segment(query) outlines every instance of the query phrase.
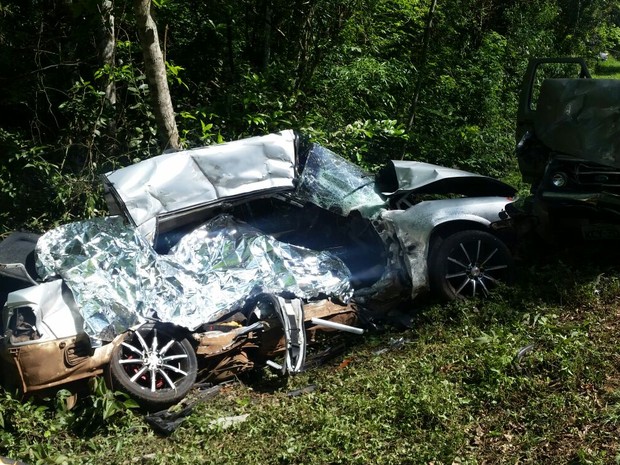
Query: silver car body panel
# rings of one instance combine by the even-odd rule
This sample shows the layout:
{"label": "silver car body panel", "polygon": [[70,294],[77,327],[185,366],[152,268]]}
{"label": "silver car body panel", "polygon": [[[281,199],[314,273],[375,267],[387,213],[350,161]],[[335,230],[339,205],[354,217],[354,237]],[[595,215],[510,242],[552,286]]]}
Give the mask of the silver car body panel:
{"label": "silver car body panel", "polygon": [[16,343],[11,345],[25,345],[74,336],[83,331],[84,320],[74,303],[72,294],[64,285],[62,280],[55,280],[9,293],[2,316],[4,328],[9,328],[9,321],[15,309],[26,307],[31,308],[36,320],[35,327],[41,337],[35,340]]}
{"label": "silver car body panel", "polygon": [[431,237],[434,230],[439,226],[445,223],[459,221],[475,223],[488,228],[492,223],[500,221],[506,218],[505,208],[512,200],[505,197],[478,197],[476,198],[466,198],[425,201],[405,210],[396,210],[384,211],[381,215],[381,219],[392,237],[398,240],[401,250],[406,252],[403,255],[407,272],[411,281],[412,298],[416,296],[422,291],[428,287],[428,266],[427,262]]}
{"label": "silver car body panel", "polygon": [[109,206],[113,208],[112,214],[125,214],[151,243],[156,233],[158,217],[189,208],[216,203],[219,199],[241,197],[248,193],[293,190],[295,174],[295,133],[288,130],[278,133],[195,149],[163,154],[105,174],[104,180]]}

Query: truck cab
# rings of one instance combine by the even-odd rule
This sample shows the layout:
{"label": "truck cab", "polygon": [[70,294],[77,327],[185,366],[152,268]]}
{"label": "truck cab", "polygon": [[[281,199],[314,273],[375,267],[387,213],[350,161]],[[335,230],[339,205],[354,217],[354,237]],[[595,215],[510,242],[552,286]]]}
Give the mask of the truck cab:
{"label": "truck cab", "polygon": [[540,58],[530,60],[522,84],[516,126],[516,153],[523,180],[531,185],[531,195],[529,206],[539,225],[538,231],[543,238],[553,241],[560,239],[620,239],[620,79],[593,79],[584,60],[580,58],[564,57],[560,58]]}

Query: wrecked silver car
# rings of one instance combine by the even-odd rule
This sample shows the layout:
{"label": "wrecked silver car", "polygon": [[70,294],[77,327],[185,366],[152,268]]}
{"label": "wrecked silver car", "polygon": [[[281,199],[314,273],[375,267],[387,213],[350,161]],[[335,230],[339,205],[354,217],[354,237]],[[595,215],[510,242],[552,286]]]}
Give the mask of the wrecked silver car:
{"label": "wrecked silver car", "polygon": [[393,161],[374,176],[319,145],[311,143],[291,131],[282,132],[203,148],[161,155],[104,175],[105,196],[112,215],[61,226],[40,236],[17,233],[0,244],[0,257],[4,302],[0,348],[5,383],[29,393],[106,373],[110,382],[150,407],[168,406],[184,397],[197,379],[217,382],[258,366],[269,366],[284,373],[300,372],[306,364],[306,350],[318,331],[363,332],[362,325],[427,290],[449,299],[487,294],[497,282],[509,278],[512,261],[506,241],[510,238],[510,220],[505,208],[513,202],[514,188],[494,179],[419,162]]}

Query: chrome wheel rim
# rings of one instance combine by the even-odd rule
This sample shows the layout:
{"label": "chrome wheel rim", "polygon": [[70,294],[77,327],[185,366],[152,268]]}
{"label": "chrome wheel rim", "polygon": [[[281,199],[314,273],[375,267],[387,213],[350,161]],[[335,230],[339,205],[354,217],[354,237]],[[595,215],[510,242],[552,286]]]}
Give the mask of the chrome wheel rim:
{"label": "chrome wheel rim", "polygon": [[181,343],[173,338],[164,334],[159,334],[156,328],[143,335],[139,331],[133,332],[133,337],[128,341],[122,342],[121,355],[119,362],[130,382],[135,384],[141,388],[155,392],[165,390],[176,390],[177,385],[189,374],[189,357]]}
{"label": "chrome wheel rim", "polygon": [[479,295],[488,296],[490,287],[498,283],[504,275],[508,268],[508,264],[501,262],[501,254],[498,247],[490,243],[479,240],[462,242],[448,254],[445,277],[457,296],[475,297]]}

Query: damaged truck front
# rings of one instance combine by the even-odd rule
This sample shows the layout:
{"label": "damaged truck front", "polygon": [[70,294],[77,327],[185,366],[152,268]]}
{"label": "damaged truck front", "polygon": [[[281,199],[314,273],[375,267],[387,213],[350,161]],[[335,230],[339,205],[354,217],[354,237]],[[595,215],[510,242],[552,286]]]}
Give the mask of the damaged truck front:
{"label": "damaged truck front", "polygon": [[517,120],[517,156],[523,179],[531,184],[531,203],[528,208],[538,221],[538,231],[542,237],[550,241],[561,239],[576,240],[620,239],[620,79],[592,79],[585,60],[578,58],[541,58],[530,60],[522,85]]}
{"label": "damaged truck front", "polygon": [[[107,372],[112,383],[149,406],[165,406],[183,398],[197,378],[218,382],[257,366],[268,365],[280,371],[294,373],[306,367],[306,349],[317,331],[348,331],[361,334],[363,324],[381,317],[429,288],[446,298],[484,295],[510,274],[512,262],[506,241],[510,236],[507,207],[513,200],[514,188],[484,176],[418,162],[393,161],[375,177],[318,144],[311,143],[291,131],[213,146],[166,154],[105,174],[104,181],[111,216],[64,225],[32,240],[14,267],[23,271],[25,281],[5,295],[1,347],[4,359],[24,393],[62,384],[62,378],[77,380]],[[40,353],[56,371],[49,374],[25,355],[46,341],[53,350]]]}

